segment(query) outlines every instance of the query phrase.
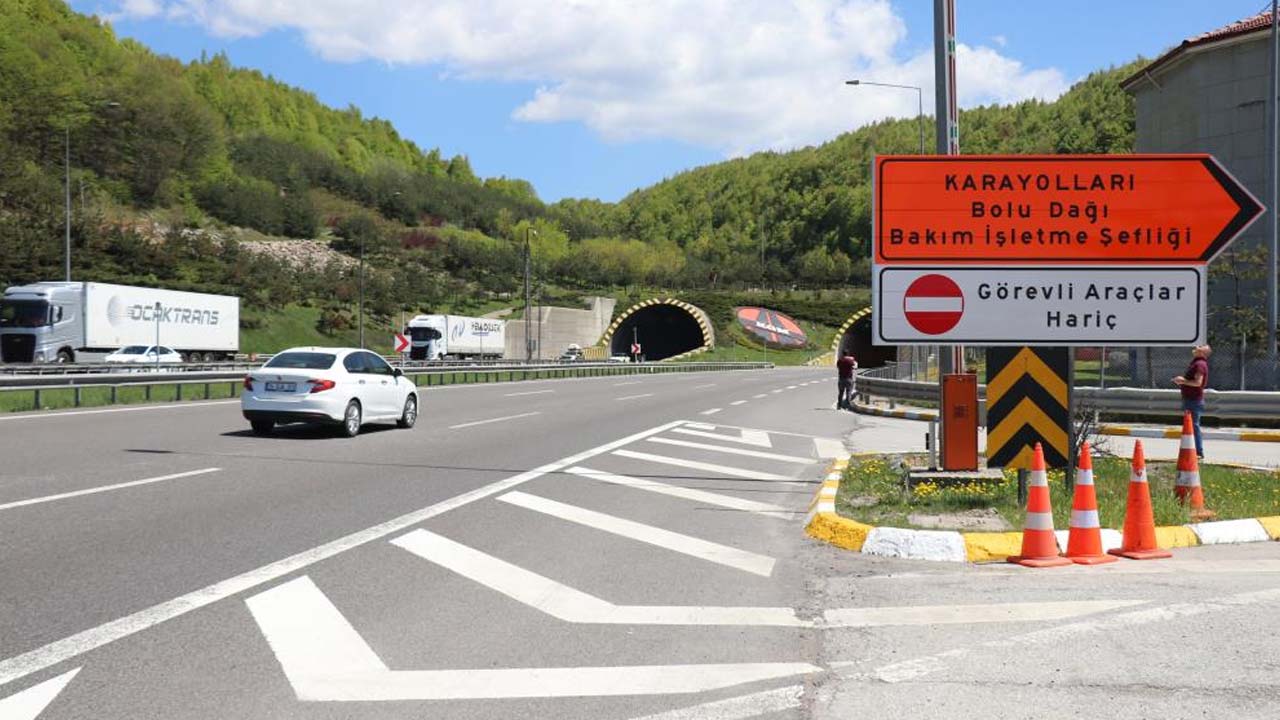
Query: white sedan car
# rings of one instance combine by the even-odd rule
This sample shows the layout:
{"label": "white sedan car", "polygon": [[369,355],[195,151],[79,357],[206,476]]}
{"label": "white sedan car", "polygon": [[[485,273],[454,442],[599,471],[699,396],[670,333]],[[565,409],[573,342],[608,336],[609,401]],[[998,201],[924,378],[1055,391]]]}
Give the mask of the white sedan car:
{"label": "white sedan car", "polygon": [[393,369],[384,359],[369,351],[351,348],[306,347],[289,349],[276,355],[261,368],[245,377],[241,400],[242,412],[257,435],[270,434],[276,424],[299,423],[337,424],[348,438],[356,436],[363,424],[371,422],[394,422],[401,428],[413,428],[418,414],[418,394],[416,386],[397,369]]}
{"label": "white sedan car", "polygon": [[135,345],[124,347],[106,356],[103,361],[107,363],[183,363],[183,358],[179,353],[165,346],[147,346]]}

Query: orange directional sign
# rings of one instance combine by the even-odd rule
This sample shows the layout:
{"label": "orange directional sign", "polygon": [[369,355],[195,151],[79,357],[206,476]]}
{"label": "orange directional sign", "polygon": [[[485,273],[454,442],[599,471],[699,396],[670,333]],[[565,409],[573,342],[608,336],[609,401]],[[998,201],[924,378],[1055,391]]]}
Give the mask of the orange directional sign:
{"label": "orange directional sign", "polygon": [[1046,156],[880,156],[875,163],[875,260],[878,265],[898,264],[1013,263],[1022,264],[1165,263],[1186,265],[1206,263],[1263,212],[1262,205],[1208,154],[1169,155]]}

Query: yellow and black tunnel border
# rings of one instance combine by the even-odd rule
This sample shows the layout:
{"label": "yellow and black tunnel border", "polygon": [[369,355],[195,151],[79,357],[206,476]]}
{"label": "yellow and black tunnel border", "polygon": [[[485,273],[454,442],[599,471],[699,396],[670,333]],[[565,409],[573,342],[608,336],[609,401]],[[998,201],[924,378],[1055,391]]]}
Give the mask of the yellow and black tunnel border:
{"label": "yellow and black tunnel border", "polygon": [[833,339],[830,352],[832,358],[838,358],[843,349],[854,353],[860,368],[871,368],[882,367],[889,361],[896,360],[898,350],[897,346],[875,346],[872,340],[872,307],[868,306],[851,314],[838,329]]}
{"label": "yellow and black tunnel border", "polygon": [[841,349],[841,345],[846,335],[855,323],[865,318],[869,318],[872,312],[872,307],[868,306],[850,315],[838,329],[833,339],[831,347],[831,351],[838,356]]}
{"label": "yellow and black tunnel border", "polygon": [[634,314],[645,309],[660,305],[674,306],[687,311],[696,322],[702,335],[703,345],[663,360],[674,360],[710,350],[715,346],[714,327],[705,311],[692,304],[676,298],[652,298],[633,305],[617,315],[605,332],[599,344],[605,348],[611,348],[614,334]]}

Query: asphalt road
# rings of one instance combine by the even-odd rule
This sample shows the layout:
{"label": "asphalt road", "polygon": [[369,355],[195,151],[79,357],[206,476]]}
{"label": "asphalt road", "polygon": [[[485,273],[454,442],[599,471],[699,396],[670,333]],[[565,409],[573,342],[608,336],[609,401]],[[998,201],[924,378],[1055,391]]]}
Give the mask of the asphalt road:
{"label": "asphalt road", "polygon": [[0,417],[0,718],[650,718],[965,717],[1086,717],[1123,712],[1135,717],[1274,717],[1280,709],[1275,639],[1280,605],[1280,553],[1276,544],[1183,551],[1175,560],[1035,573],[1018,568],[946,566],[854,556],[806,540],[799,525],[830,455],[882,429],[833,408],[830,370],[784,369],[445,388],[426,392],[418,428],[371,430],[350,441],[306,428],[255,438],[232,402]]}

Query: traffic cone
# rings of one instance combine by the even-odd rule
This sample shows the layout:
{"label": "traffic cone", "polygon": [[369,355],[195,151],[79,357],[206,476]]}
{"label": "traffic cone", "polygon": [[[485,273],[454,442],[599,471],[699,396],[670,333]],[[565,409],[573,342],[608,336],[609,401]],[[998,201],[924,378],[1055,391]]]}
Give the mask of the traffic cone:
{"label": "traffic cone", "polygon": [[1185,412],[1177,467],[1178,471],[1175,492],[1180,502],[1190,506],[1192,520],[1202,520],[1214,517],[1215,513],[1206,509],[1200,479],[1197,456],[1194,441],[1194,431],[1190,412]]}
{"label": "traffic cone", "polygon": [[1100,526],[1090,450],[1088,441],[1082,443],[1077,467],[1071,521],[1070,520],[1066,557],[1076,564],[1093,565],[1114,562],[1118,559],[1103,552]]}
{"label": "traffic cone", "polygon": [[1029,567],[1046,567],[1070,565],[1072,560],[1059,556],[1054,532],[1050,497],[1042,445],[1036,442],[1031,469],[1022,546],[1020,555],[1008,557],[1009,562]]}
{"label": "traffic cone", "polygon": [[1140,440],[1135,443],[1121,547],[1110,550],[1110,554],[1137,560],[1159,559],[1173,557],[1170,552],[1158,548],[1156,540],[1152,505],[1148,485],[1143,447]]}

